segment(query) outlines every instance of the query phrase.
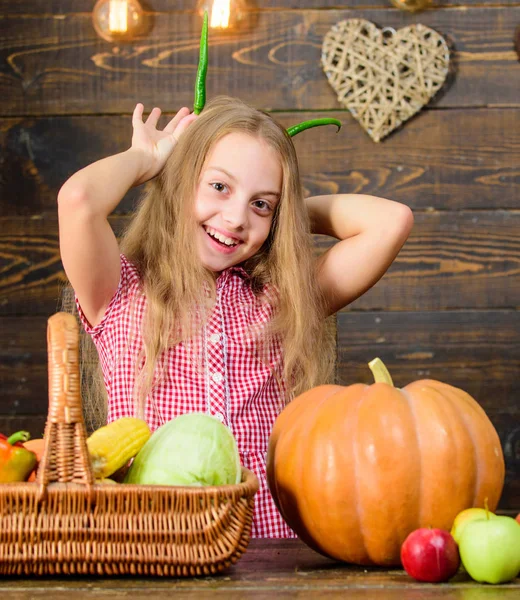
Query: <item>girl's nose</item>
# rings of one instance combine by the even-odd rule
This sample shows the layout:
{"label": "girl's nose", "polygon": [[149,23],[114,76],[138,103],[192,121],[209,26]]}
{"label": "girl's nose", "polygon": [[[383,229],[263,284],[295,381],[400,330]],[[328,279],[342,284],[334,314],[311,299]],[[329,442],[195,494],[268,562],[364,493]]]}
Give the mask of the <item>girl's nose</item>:
{"label": "girl's nose", "polygon": [[231,228],[237,230],[244,228],[247,222],[247,202],[237,200],[228,204],[223,212],[223,221]]}

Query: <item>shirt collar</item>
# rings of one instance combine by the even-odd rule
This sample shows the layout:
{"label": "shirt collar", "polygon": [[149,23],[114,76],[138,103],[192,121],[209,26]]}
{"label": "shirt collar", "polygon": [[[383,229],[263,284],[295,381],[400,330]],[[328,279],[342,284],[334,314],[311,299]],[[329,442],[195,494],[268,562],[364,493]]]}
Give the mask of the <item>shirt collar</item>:
{"label": "shirt collar", "polygon": [[248,279],[251,277],[244,268],[237,265],[225,269],[221,272],[217,278],[217,280],[221,279],[226,279],[230,276],[234,274],[238,275],[244,279]]}

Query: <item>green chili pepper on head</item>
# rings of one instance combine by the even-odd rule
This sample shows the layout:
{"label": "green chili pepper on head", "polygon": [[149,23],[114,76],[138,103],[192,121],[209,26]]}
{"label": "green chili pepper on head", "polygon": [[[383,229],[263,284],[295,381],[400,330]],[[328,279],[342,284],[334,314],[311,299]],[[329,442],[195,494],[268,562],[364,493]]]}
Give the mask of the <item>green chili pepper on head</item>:
{"label": "green chili pepper on head", "polygon": [[292,137],[300,132],[313,127],[332,124],[337,126],[337,131],[339,131],[342,125],[340,121],[336,119],[332,118],[321,118],[302,122],[302,123],[292,126],[287,129],[287,133]]}
{"label": "green chili pepper on head", "polygon": [[[199,62],[196,79],[194,105],[193,112],[198,115],[203,110],[206,100],[206,78],[208,67],[208,12],[205,10],[203,21],[200,42]],[[289,136],[293,136],[307,129],[318,126],[333,124],[337,126],[338,132],[341,127],[341,122],[333,118],[322,118],[302,122],[287,129]]]}
{"label": "green chili pepper on head", "polygon": [[206,77],[208,65],[208,14],[205,10],[203,21],[203,24],[200,41],[199,62],[195,86],[195,95],[193,112],[198,115],[204,108],[206,100]]}

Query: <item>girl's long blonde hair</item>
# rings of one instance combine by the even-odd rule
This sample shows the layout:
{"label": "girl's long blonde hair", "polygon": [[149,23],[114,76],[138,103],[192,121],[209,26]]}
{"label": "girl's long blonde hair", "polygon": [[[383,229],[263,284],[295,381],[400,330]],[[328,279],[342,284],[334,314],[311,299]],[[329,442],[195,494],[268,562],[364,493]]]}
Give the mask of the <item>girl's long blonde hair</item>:
{"label": "girl's long blonde hair", "polygon": [[[272,340],[276,338],[282,343],[284,359],[283,376],[286,389],[285,403],[299,393],[329,379],[333,367],[334,343],[330,322],[326,318],[324,299],[317,284],[315,259],[308,215],[305,207],[295,150],[291,139],[283,128],[268,115],[234,98],[218,97],[207,104],[200,116],[183,134],[162,172],[148,185],[132,221],[120,242],[121,252],[137,267],[148,304],[141,326],[143,349],[136,381],[136,414],[143,416],[145,399],[165,369],[164,355],[168,349],[181,341],[193,340],[208,316],[201,300],[201,290],[205,287],[211,295],[215,293],[215,276],[201,265],[195,242],[194,198],[204,164],[214,145],[225,135],[235,132],[245,133],[263,140],[277,152],[282,166],[282,189],[269,236],[260,251],[241,266],[248,272],[254,292],[261,298],[266,285],[276,291],[273,321],[263,335],[258,352],[265,358]],[[100,387],[102,380],[98,368],[96,377],[84,372],[84,380],[89,387],[84,398],[87,412],[102,421],[106,410],[106,398],[101,400]],[[95,349],[89,339],[89,348],[84,347],[82,362],[86,369],[92,371],[93,361],[89,356]]]}

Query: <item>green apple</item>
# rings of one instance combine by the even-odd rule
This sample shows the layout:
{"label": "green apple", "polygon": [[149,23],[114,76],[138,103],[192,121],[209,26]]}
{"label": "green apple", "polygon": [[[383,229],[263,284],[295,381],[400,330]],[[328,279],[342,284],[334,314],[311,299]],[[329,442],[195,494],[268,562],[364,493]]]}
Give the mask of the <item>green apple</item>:
{"label": "green apple", "polygon": [[496,518],[495,514],[484,508],[473,507],[464,510],[458,513],[454,521],[450,533],[459,545],[462,533],[466,525],[471,521],[489,518]]}
{"label": "green apple", "polygon": [[511,517],[496,515],[492,518],[474,520],[467,523],[462,532],[459,543],[459,548],[462,564],[470,576],[476,581],[494,584],[507,582],[515,578],[520,572],[520,524]]}

